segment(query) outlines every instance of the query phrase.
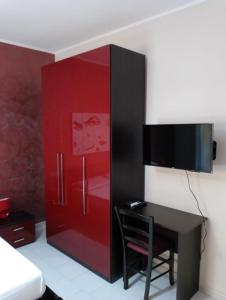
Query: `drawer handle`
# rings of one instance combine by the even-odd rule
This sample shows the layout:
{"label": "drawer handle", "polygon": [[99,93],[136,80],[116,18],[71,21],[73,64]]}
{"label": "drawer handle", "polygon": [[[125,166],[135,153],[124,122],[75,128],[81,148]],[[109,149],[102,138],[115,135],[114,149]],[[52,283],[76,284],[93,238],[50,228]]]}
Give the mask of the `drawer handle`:
{"label": "drawer handle", "polygon": [[13,229],[14,232],[19,231],[24,229],[24,227],[20,227]]}
{"label": "drawer handle", "polygon": [[25,240],[25,238],[21,238],[21,239],[16,240],[12,243],[16,243],[14,244],[21,242]]}

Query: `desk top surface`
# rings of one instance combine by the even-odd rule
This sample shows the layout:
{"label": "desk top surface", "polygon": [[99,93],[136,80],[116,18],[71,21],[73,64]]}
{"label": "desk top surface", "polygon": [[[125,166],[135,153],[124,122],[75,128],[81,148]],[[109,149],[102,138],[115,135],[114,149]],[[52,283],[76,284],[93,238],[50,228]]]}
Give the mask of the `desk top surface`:
{"label": "desk top surface", "polygon": [[148,216],[153,216],[155,224],[176,232],[180,233],[184,233],[188,232],[192,230],[196,227],[202,224],[203,220],[202,216],[175,209],[160,205],[152,203],[147,202],[147,205],[139,208],[139,207],[132,209],[135,211],[143,215]]}

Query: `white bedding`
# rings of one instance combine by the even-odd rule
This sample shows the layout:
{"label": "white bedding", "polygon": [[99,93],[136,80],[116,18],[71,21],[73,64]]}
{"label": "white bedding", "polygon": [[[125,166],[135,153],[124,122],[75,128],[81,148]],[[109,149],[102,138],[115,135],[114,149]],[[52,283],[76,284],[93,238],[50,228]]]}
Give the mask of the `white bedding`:
{"label": "white bedding", "polygon": [[37,299],[42,296],[45,290],[45,285],[41,271],[38,268],[4,240],[0,237],[0,300],[32,300]]}

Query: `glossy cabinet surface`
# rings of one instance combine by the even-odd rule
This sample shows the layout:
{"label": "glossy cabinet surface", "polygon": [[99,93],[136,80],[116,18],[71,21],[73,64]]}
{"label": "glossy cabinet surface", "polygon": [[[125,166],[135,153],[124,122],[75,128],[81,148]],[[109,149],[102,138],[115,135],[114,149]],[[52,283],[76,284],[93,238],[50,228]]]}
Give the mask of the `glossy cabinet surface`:
{"label": "glossy cabinet surface", "polygon": [[110,164],[110,70],[109,47],[105,47],[60,62],[46,67],[43,71],[44,109],[44,127],[46,200],[47,237],[48,241],[93,269],[105,277],[110,278]]}
{"label": "glossy cabinet surface", "polygon": [[144,197],[144,178],[142,130],[144,122],[145,70],[145,56],[114,45],[108,45],[91,51],[74,56],[44,67],[43,72],[43,111],[45,184],[47,238],[48,242],[111,282],[116,280],[121,276],[122,256],[119,230],[114,214],[114,206],[123,202],[130,202]]}
{"label": "glossy cabinet surface", "polygon": [[54,63],[43,72],[43,96],[44,100],[43,104],[44,118],[44,152],[45,174],[45,189],[46,209],[47,233],[47,237],[50,239],[65,229],[67,221],[65,217],[65,210],[61,203],[61,179],[60,173],[61,139],[62,137],[60,127],[61,123],[60,119],[61,105],[61,94],[57,87],[60,86],[63,78],[62,73],[56,66]]}

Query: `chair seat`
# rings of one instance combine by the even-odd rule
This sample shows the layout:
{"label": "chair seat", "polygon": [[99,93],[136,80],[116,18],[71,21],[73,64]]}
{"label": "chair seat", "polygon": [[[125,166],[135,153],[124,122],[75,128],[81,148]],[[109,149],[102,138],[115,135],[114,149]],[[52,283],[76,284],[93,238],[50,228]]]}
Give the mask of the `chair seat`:
{"label": "chair seat", "polygon": [[[166,251],[171,249],[172,247],[170,242],[166,239],[164,239],[160,237],[156,237],[153,242],[153,257],[157,256]],[[141,254],[148,256],[148,254],[149,254],[147,249],[136,244],[132,242],[128,242],[127,245],[127,247]],[[143,241],[143,238],[138,238]],[[148,245],[147,246],[148,248]]]}

